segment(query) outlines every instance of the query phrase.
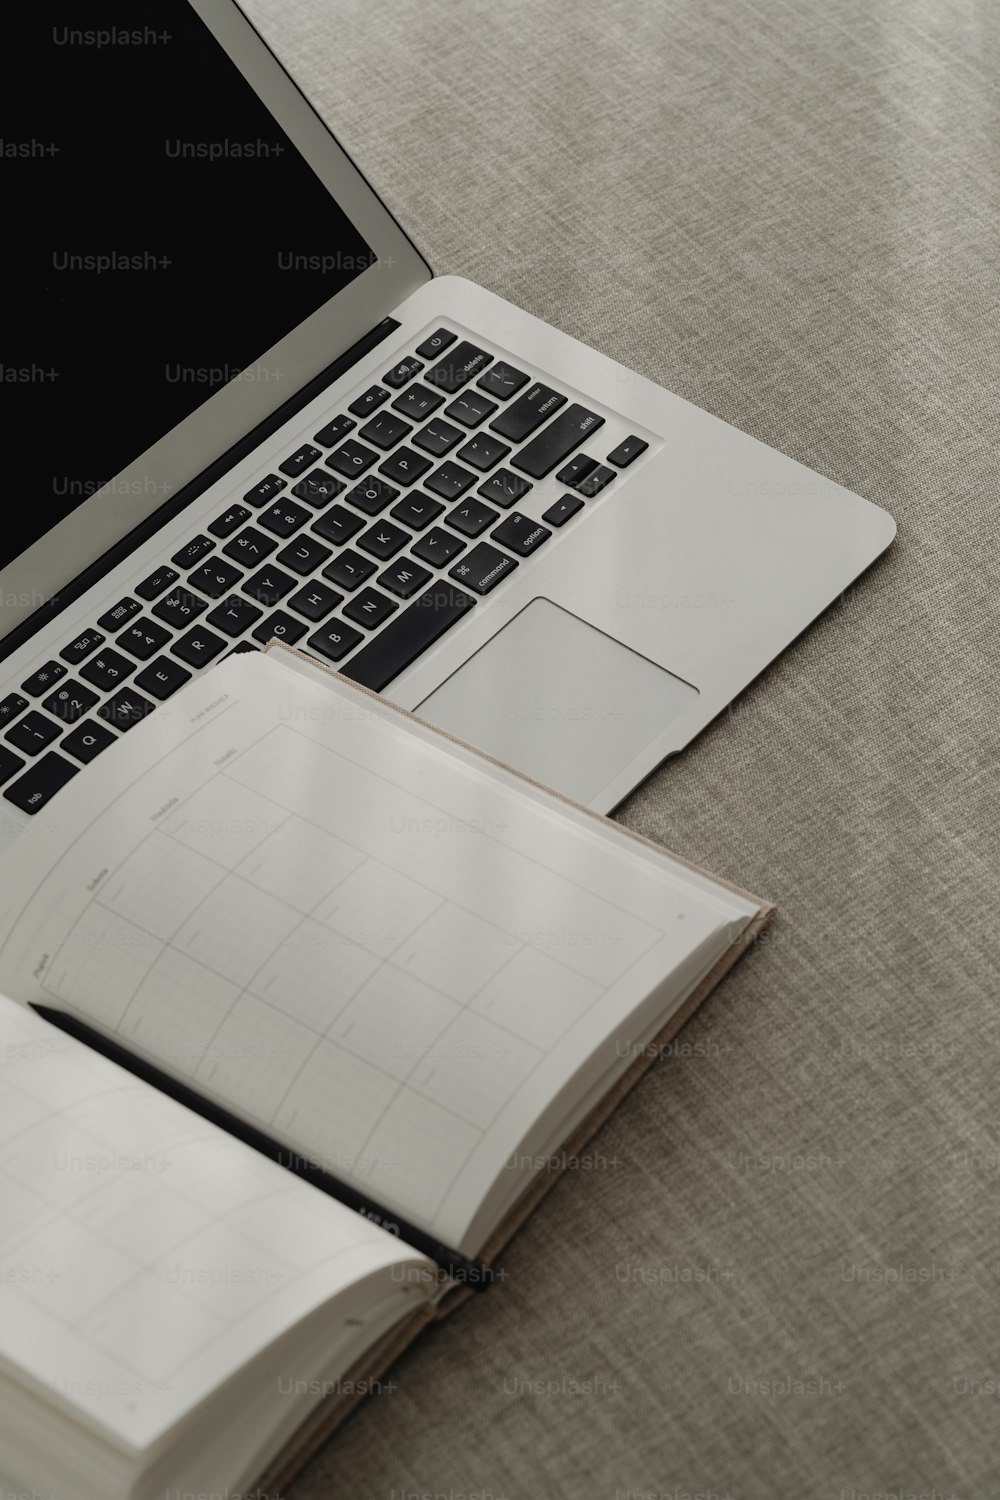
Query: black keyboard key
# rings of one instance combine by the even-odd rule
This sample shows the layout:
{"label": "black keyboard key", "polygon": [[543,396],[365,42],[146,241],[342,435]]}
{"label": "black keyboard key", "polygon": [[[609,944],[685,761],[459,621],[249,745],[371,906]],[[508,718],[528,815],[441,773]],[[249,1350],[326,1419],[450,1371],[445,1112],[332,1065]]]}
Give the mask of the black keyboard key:
{"label": "black keyboard key", "polygon": [[287,600],[288,606],[311,621],[317,622],[325,618],[343,599],[343,595],[320,582],[310,582]]}
{"label": "black keyboard key", "polygon": [[53,685],[67,675],[67,667],[62,663],[51,659],[21,684],[22,691],[26,693],[31,697],[38,697],[50,691]]}
{"label": "black keyboard key", "polygon": [[183,571],[194,566],[198,562],[209,552],[213,550],[215,544],[212,538],[203,534],[199,534],[175,554],[171,558],[172,563]]}
{"label": "black keyboard key", "polygon": [[457,336],[445,328],[439,328],[418,346],[416,352],[423,359],[433,359],[445,349],[455,342]]}
{"label": "black keyboard key", "polygon": [[277,543],[272,537],[252,526],[248,526],[229,541],[222,550],[224,554],[246,567],[253,567],[264,561],[276,547]]}
{"label": "black keyboard key", "polygon": [[512,459],[512,466],[536,479],[544,477],[604,423],[604,419],[577,403],[573,403],[563,411]]}
{"label": "black keyboard key", "polygon": [[488,470],[505,458],[511,451],[510,446],[487,434],[481,433],[469,440],[458,452],[456,457],[469,464],[481,472]]}
{"label": "black keyboard key", "polygon": [[454,535],[439,528],[434,528],[415,543],[412,549],[415,556],[435,567],[443,566],[464,550],[467,544]]}
{"label": "black keyboard key", "polygon": [[261,481],[242,497],[248,505],[258,508],[271,500],[282,490],[286,487],[286,481],[278,475],[270,474]]}
{"label": "black keyboard key", "polygon": [[498,518],[499,513],[475,497],[471,497],[452,510],[446,518],[447,523],[467,537],[476,537]]}
{"label": "black keyboard key", "polygon": [[96,622],[101,629],[108,631],[119,629],[141,612],[142,606],[137,600],[126,597],[102,615]]}
{"label": "black keyboard key", "polygon": [[519,565],[516,561],[486,543],[480,543],[451,569],[449,575],[482,595],[486,594]]}
{"label": "black keyboard key", "polygon": [[435,456],[442,456],[466,436],[465,431],[445,421],[441,417],[430,421],[427,425],[414,435],[412,443]]}
{"label": "black keyboard key", "polygon": [[243,575],[240,570],[221,558],[217,557],[205,563],[189,575],[188,582],[190,586],[199,590],[210,598],[217,599],[230,591]]}
{"label": "black keyboard key", "polygon": [[392,401],[392,408],[403,416],[415,422],[419,422],[430,416],[445,401],[443,395],[423,385],[419,384],[411,387]]}
{"label": "black keyboard key", "polygon": [[340,621],[336,620],[308,638],[307,645],[313,650],[331,661],[338,662],[363,639],[361,633]]}
{"label": "black keyboard key", "polygon": [[16,693],[9,693],[0,703],[0,729],[4,728],[18,716],[28,705],[29,700]]}
{"label": "black keyboard key", "polygon": [[29,755],[34,756],[49,745],[59,736],[61,729],[52,719],[32,709],[7,732],[6,738],[16,747]]}
{"label": "black keyboard key", "polygon": [[373,526],[358,539],[357,546],[380,560],[386,561],[412,540],[408,534],[390,523],[384,521]]}
{"label": "black keyboard key", "polygon": [[290,569],[299,576],[306,576],[316,572],[319,568],[331,555],[330,549],[318,541],[315,537],[306,534],[299,537],[275,555],[274,562]]}
{"label": "black keyboard key", "polygon": [[363,418],[368,416],[389,399],[390,390],[376,384],[372,386],[350,404],[348,409],[357,416]]}
{"label": "black keyboard key", "polygon": [[409,435],[412,430],[412,425],[389,412],[383,412],[367,423],[359,432],[359,437],[385,451]]}
{"label": "black keyboard key", "polygon": [[403,359],[382,377],[385,383],[397,390],[409,381],[424,368],[423,362],[411,356]]}
{"label": "black keyboard key", "polygon": [[115,643],[131,655],[142,661],[150,659],[170,638],[170,631],[150,618],[146,617],[136,621],[118,636]]}
{"label": "black keyboard key", "polygon": [[584,501],[577,496],[565,494],[543,513],[542,520],[553,526],[559,527],[583,508]]}
{"label": "black keyboard key", "polygon": [[625,468],[644,452],[648,449],[648,443],[635,435],[631,435],[623,441],[607,455],[607,462],[613,464],[619,468]]}
{"label": "black keyboard key", "polygon": [[76,774],[79,768],[54,751],[44,756],[22,776],[5,789],[3,796],[28,814],[35,814]]}
{"label": "black keyboard key", "polygon": [[284,539],[290,536],[310,519],[311,513],[302,507],[287,500],[280,500],[258,517],[259,525],[280,538]]}
{"label": "black keyboard key", "polygon": [[445,414],[452,417],[468,428],[476,427],[497,410],[497,404],[474,391],[470,392],[458,397],[445,408]]}
{"label": "black keyboard key", "polygon": [[41,705],[56,718],[67,724],[71,724],[81,719],[98,700],[99,695],[78,683],[70,681],[61,684]]}
{"label": "black keyboard key", "polygon": [[233,595],[215,608],[206,617],[206,622],[231,637],[239,636],[256,621],[260,619],[263,611],[239,595]]}
{"label": "black keyboard key", "polygon": [[379,478],[375,477],[361,483],[347,494],[346,500],[369,516],[378,514],[400,495],[400,491]]}
{"label": "black keyboard key", "polygon": [[432,576],[431,572],[407,558],[403,558],[396,562],[378,577],[378,583],[394,595],[405,600],[411,598]]}
{"label": "black keyboard key", "polygon": [[422,530],[444,512],[444,507],[441,503],[419,492],[412,491],[389,513],[394,519],[416,531]]}
{"label": "black keyboard key", "polygon": [[107,726],[93,719],[87,719],[78,724],[61,742],[61,749],[83,763],[88,763],[117,738]]}
{"label": "black keyboard key", "polygon": [[5,782],[26,764],[23,758],[4,746],[0,745],[0,783]]}
{"label": "black keyboard key", "polygon": [[378,692],[397,676],[473,607],[477,601],[440,578],[390,621],[382,631],[362,648],[342,670],[344,675]]}
{"label": "black keyboard key", "polygon": [[455,500],[475,483],[476,475],[454,462],[447,461],[425,480],[425,488],[448,501]]}
{"label": "black keyboard key", "polygon": [[152,574],[135,588],[135,593],[143,600],[150,601],[160,596],[178,580],[180,574],[173,569],[166,567],[161,567]]}
{"label": "black keyboard key", "polygon": [[327,457],[327,464],[349,479],[353,479],[367,471],[378,458],[378,453],[353,439],[349,440]]}
{"label": "black keyboard key", "polygon": [[131,688],[127,688],[120,691],[102,705],[98,712],[99,717],[112,724],[122,732],[126,732],[130,729],[155,708],[155,704]]}
{"label": "black keyboard key", "polygon": [[356,427],[356,421],[344,415],[337,415],[315,435],[315,441],[325,447],[333,447],[343,440],[346,435]]}
{"label": "black keyboard key", "polygon": [[307,626],[299,620],[295,619],[282,610],[277,610],[267,617],[253,632],[254,638],[265,644],[275,638],[291,646],[305,633]]}
{"label": "black keyboard key", "polygon": [[364,557],[350,548],[339,554],[323,571],[323,576],[347,591],[355,589],[376,571],[376,565],[371,559]]}
{"label": "black keyboard key", "polygon": [[366,587],[359,594],[355,595],[345,607],[343,612],[346,617],[368,629],[374,629],[399,607],[394,602],[373,588]]}
{"label": "black keyboard key", "polygon": [[598,466],[575,486],[581,494],[589,498],[594,498],[610,482],[617,477],[616,471],[604,466]]}
{"label": "black keyboard key", "polygon": [[513,442],[521,442],[566,403],[565,397],[541,383],[535,382],[490,424],[492,430]]}
{"label": "black keyboard key", "polygon": [[233,504],[227,510],[208,526],[208,530],[214,537],[224,540],[230,536],[251,517],[251,512],[243,505]]}
{"label": "black keyboard key", "polygon": [[180,629],[185,628],[208,607],[206,600],[190,591],[175,589],[163,599],[153,606],[153,614],[175,628]]}
{"label": "black keyboard key", "polygon": [[350,540],[356,533],[362,529],[365,523],[358,515],[348,511],[340,504],[334,504],[314,523],[311,529],[318,535],[336,545],[340,545]]}
{"label": "black keyboard key", "polygon": [[296,586],[297,579],[274,565],[267,564],[245,580],[241,587],[243,592],[265,605],[273,605],[283,598]]}
{"label": "black keyboard key", "polygon": [[578,482],[596,469],[598,465],[596,460],[584,454],[578,454],[557,473],[556,478],[558,482],[575,488]]}
{"label": "black keyboard key", "polygon": [[316,509],[321,509],[343,491],[346,486],[343,481],[321,469],[316,469],[293,487],[290,493]]}
{"label": "black keyboard key", "polygon": [[135,663],[116,651],[110,649],[100,653],[81,668],[80,676],[102,692],[111,691],[135,671]]}
{"label": "black keyboard key", "polygon": [[391,482],[405,486],[417,482],[432,466],[432,460],[406,447],[401,447],[379,466],[379,472],[387,477]]}
{"label": "black keyboard key", "polygon": [[[135,679],[135,685],[159,701],[164,701],[191,679],[192,674],[178,663],[165,656],[161,656],[144,668]],[[220,648],[226,644],[220,640]]]}
{"label": "black keyboard key", "polygon": [[251,640],[241,640],[232,647],[221,660],[227,659],[235,654],[241,654],[254,653],[260,651],[261,647],[256,644]]}
{"label": "black keyboard key", "polygon": [[97,630],[88,630],[81,633],[78,637],[59,653],[63,660],[71,664],[76,664],[83,660],[105,642],[105,636]]}
{"label": "black keyboard key", "polygon": [[[226,641],[203,625],[199,625],[193,628],[175,642],[170,649],[178,657],[192,667],[200,668],[206,665],[225,649]],[[135,680],[138,685],[145,686],[139,678],[148,675],[148,669]]]}
{"label": "black keyboard key", "polygon": [[308,444],[304,444],[287,459],[279,465],[281,472],[291,478],[297,478],[308,468],[322,458],[320,450]]}
{"label": "black keyboard key", "polygon": [[508,400],[528,382],[529,376],[500,360],[477,383],[479,387],[502,400]]}
{"label": "black keyboard key", "polygon": [[428,384],[448,394],[452,394],[462,388],[466,383],[482,373],[492,360],[492,356],[468,341],[462,340],[450,348],[448,352],[424,377]]}
{"label": "black keyboard key", "polygon": [[529,556],[553,534],[550,530],[518,512],[512,512],[491,532],[491,539],[502,545],[520,557]]}
{"label": "black keyboard key", "polygon": [[477,493],[494,504],[507,508],[528,493],[533,487],[529,481],[505,469],[500,469],[488,480],[479,486]]}

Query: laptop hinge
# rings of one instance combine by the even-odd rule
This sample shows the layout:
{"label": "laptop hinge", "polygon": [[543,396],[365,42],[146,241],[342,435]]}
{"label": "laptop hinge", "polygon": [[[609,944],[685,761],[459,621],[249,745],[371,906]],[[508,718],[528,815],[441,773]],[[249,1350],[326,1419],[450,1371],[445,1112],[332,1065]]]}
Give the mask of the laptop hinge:
{"label": "laptop hinge", "polygon": [[219,479],[325,389],[344,374],[373,348],[401,326],[397,319],[386,317],[346,351],[197,476],[69,583],[0,641],[0,661],[28,640],[90,587]]}

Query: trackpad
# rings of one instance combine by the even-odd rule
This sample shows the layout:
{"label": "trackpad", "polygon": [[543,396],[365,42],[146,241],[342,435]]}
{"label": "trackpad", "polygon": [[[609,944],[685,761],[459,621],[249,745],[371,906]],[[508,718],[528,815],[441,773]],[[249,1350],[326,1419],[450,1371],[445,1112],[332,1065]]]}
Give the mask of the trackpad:
{"label": "trackpad", "polygon": [[594,797],[699,696],[696,689],[547,599],[534,599],[414,710],[417,714],[557,790],[584,803]]}

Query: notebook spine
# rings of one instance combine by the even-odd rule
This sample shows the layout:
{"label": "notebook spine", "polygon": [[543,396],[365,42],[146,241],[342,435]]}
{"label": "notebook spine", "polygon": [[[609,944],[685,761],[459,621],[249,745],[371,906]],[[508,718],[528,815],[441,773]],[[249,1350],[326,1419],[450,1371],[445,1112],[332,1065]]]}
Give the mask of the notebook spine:
{"label": "notebook spine", "polygon": [[116,1064],[290,1172],[432,1260],[450,1281],[475,1291],[483,1292],[495,1277],[493,1269],[445,1245],[305,1157],[297,1153],[264,1132],[133,1053],[67,1012],[34,1004],[30,1007],[45,1021]]}

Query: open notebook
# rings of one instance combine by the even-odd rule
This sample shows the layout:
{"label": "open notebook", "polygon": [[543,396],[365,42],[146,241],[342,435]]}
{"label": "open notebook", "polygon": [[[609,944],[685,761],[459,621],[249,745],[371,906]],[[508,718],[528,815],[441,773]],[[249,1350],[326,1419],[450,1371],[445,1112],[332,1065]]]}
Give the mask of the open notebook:
{"label": "open notebook", "polygon": [[70,1500],[236,1489],[294,1467],[365,1385],[356,1372],[374,1369],[479,1275],[554,1178],[567,1145],[577,1148],[770,916],[771,908],[547,790],[296,653],[277,646],[264,655],[238,655],[185,688],[76,785],[71,783],[0,865],[0,1197],[0,1481]]}

